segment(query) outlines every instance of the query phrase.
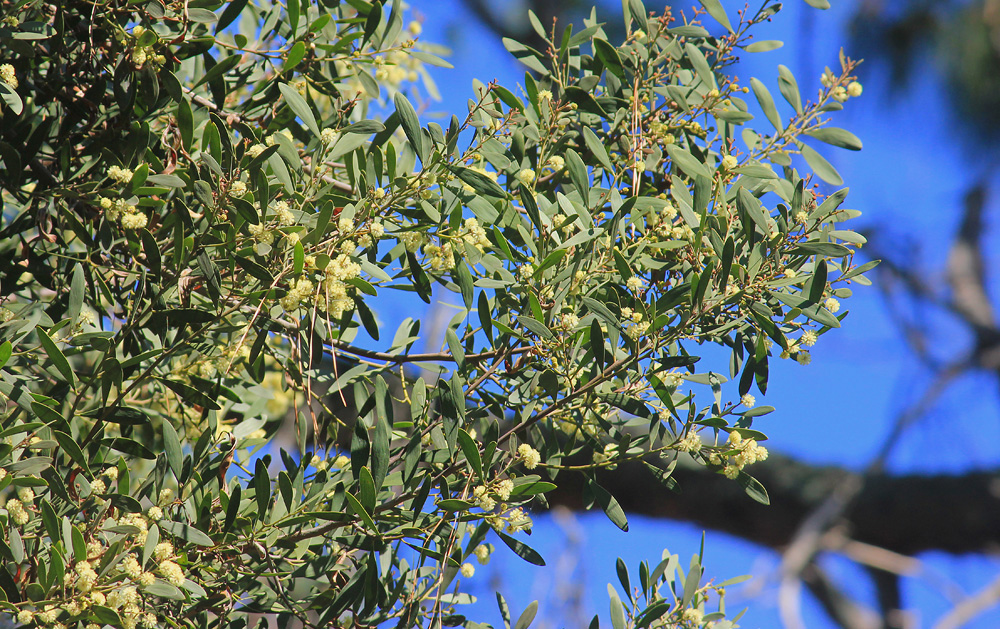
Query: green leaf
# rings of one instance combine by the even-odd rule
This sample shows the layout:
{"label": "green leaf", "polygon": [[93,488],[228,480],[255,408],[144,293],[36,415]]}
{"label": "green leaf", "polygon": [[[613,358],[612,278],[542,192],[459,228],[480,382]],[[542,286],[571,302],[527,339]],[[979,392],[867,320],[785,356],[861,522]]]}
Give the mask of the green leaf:
{"label": "green leaf", "polygon": [[23,108],[23,103],[19,95],[14,89],[4,82],[0,81],[0,97],[3,101],[11,110],[16,115],[21,115]]}
{"label": "green leaf", "polygon": [[305,43],[301,41],[296,41],[287,54],[282,70],[285,72],[289,72],[292,70],[301,62],[305,55],[306,49]]}
{"label": "green leaf", "polygon": [[371,515],[367,512],[362,504],[354,495],[347,491],[344,495],[352,511],[361,518],[366,527],[373,532],[377,530],[375,523]]}
{"label": "green leaf", "polygon": [[58,371],[69,384],[71,387],[75,387],[75,375],[73,370],[65,356],[45,331],[40,327],[36,329],[41,345]]}
{"label": "green leaf", "polygon": [[215,31],[217,35],[237,18],[248,4],[248,0],[232,0],[226,7],[221,14],[218,19]]}
{"label": "green leaf", "polygon": [[752,43],[745,47],[746,51],[751,53],[764,52],[768,52],[783,47],[783,42],[779,40],[762,40]]}
{"label": "green leaf", "polygon": [[0,346],[0,368],[6,365],[12,354],[12,346],[10,341],[4,341]]}
{"label": "green leaf", "polygon": [[860,139],[852,133],[842,128],[830,127],[825,127],[813,131],[807,132],[807,135],[828,144],[850,150],[857,151],[862,150],[862,143]]}
{"label": "green leaf", "polygon": [[410,145],[413,149],[419,159],[424,163],[426,156],[424,145],[424,140],[416,111],[412,105],[401,92],[397,92],[394,99],[397,114],[404,132]]}
{"label": "green leaf", "polygon": [[[373,513],[376,503],[377,493],[371,473],[367,467],[362,467],[359,471],[358,479],[359,483],[358,492],[358,498],[360,503],[367,513]],[[278,477],[280,482],[281,476]]]}
{"label": "green leaf", "polygon": [[809,146],[802,144],[800,149],[804,158],[816,175],[829,184],[837,186],[843,185],[843,180],[841,176],[830,162]]}
{"label": "green leaf", "polygon": [[747,494],[754,500],[764,505],[770,505],[769,497],[763,485],[750,475],[744,472],[740,472],[737,482],[742,486]]}
{"label": "green leaf", "polygon": [[729,19],[725,12],[720,0],[699,0],[709,14],[727,29],[730,33],[734,32]]}
{"label": "green leaf", "polygon": [[84,271],[80,263],[75,263],[72,275],[68,309],[67,314],[73,322],[77,321],[83,305],[85,295],[84,293],[86,286]]}
{"label": "green leaf", "polygon": [[713,71],[704,54],[699,47],[690,42],[685,44],[685,52],[691,64],[697,75],[706,86],[715,86],[715,79]]}
{"label": "green leaf", "polygon": [[76,440],[69,435],[59,430],[52,430],[53,435],[60,446],[79,467],[83,469],[87,477],[93,477],[89,467],[87,459]]}
{"label": "green leaf", "polygon": [[450,168],[461,180],[469,185],[477,192],[481,194],[497,198],[503,199],[507,196],[505,192],[495,181],[483,174],[466,167],[457,166]]}
{"label": "green leaf", "polygon": [[623,81],[626,80],[624,69],[616,48],[604,40],[599,38],[594,38],[593,44],[596,57],[600,60],[607,70]]}
{"label": "green leaf", "polygon": [[101,439],[101,444],[115,450],[141,458],[149,460],[153,460],[157,457],[151,451],[141,444],[131,439],[123,438]]}
{"label": "green leaf", "polygon": [[166,520],[161,520],[157,523],[161,530],[177,538],[199,546],[210,547],[215,545],[214,541],[207,534],[195,527],[190,525],[178,522]]}
{"label": "green leaf", "polygon": [[437,505],[441,510],[454,512],[467,510],[472,508],[475,506],[475,502],[457,499],[445,499],[438,502]]}
{"label": "green leaf", "polygon": [[547,340],[551,340],[555,338],[551,331],[542,323],[527,315],[518,316],[518,321],[533,334]]}
{"label": "green leaf", "polygon": [[623,531],[628,532],[628,524],[626,516],[620,505],[613,495],[592,479],[588,479],[588,489],[593,493],[596,503],[601,506],[605,513],[612,522]]}
{"label": "green leaf", "polygon": [[[250,259],[239,256],[234,256],[235,263],[250,275],[258,280],[263,284],[269,287],[274,284],[274,278],[267,269]],[[209,317],[208,321],[215,316],[206,313]]]}
{"label": "green leaf", "polygon": [[[121,619],[117,611],[100,605],[94,605],[88,608],[88,617],[92,620],[96,621],[98,624],[109,625],[116,627],[121,625]],[[143,591],[148,591],[148,588],[144,588]]]}
{"label": "green leaf", "polygon": [[779,85],[779,90],[785,99],[795,110],[799,114],[803,113],[801,97],[795,78],[791,71],[785,65],[778,65],[779,77],[778,81]]}
{"label": "green leaf", "polygon": [[528,629],[536,616],[539,604],[537,600],[529,604],[519,617],[514,626],[513,629]]}
{"label": "green leaf", "polygon": [[546,566],[545,561],[539,553],[526,544],[500,531],[496,531],[497,534],[504,543],[521,558],[534,565],[539,566]]}
{"label": "green leaf", "polygon": [[609,584],[608,588],[610,596],[610,613],[613,629],[627,629],[624,607],[619,597],[612,586]]}
{"label": "green leaf", "polygon": [[565,149],[565,164],[571,180],[578,193],[581,197],[585,206],[589,206],[589,197],[591,185],[586,166],[577,152],[572,149]]}
{"label": "green leaf", "polygon": [[473,467],[474,470],[482,483],[486,482],[483,473],[483,467],[478,445],[465,430],[459,429],[457,433],[458,442],[466,458]]}
{"label": "green leaf", "polygon": [[208,254],[207,250],[203,250],[197,257],[198,264],[205,278],[208,292],[217,308],[221,299],[222,286],[221,285],[221,275],[218,269]]}
{"label": "green leaf", "polygon": [[688,151],[674,144],[666,145],[667,152],[673,163],[691,177],[701,176],[711,180],[713,175],[706,166]]}
{"label": "green leaf", "polygon": [[779,131],[783,130],[781,120],[769,91],[763,83],[755,78],[751,78],[751,86],[755,96],[769,122]]}
{"label": "green leaf", "polygon": [[755,78],[750,78],[750,85],[753,89],[753,95],[756,97],[761,109],[768,120],[774,128],[780,131],[785,128],[781,124],[781,116],[778,115],[778,110],[774,105],[774,100],[771,95],[766,86]]}
{"label": "green leaf", "polygon": [[344,131],[344,133],[350,133],[368,135],[372,133],[378,133],[385,130],[385,125],[379,121],[373,120],[362,120],[348,126]]}
{"label": "green leaf", "polygon": [[318,125],[311,109],[305,100],[294,87],[284,83],[279,83],[278,86],[281,93],[284,97],[286,103],[295,115],[302,120],[313,134],[317,137],[321,136],[321,131]]}
{"label": "green leaf", "polygon": [[609,175],[613,176],[614,168],[611,162],[604,143],[599,139],[594,131],[588,126],[583,126],[583,134],[586,146],[605,169]]}
{"label": "green leaf", "polygon": [[168,464],[176,479],[180,479],[182,470],[183,458],[182,449],[178,434],[175,429],[169,421],[165,419],[162,423],[163,441],[165,454]]}
{"label": "green leaf", "polygon": [[804,0],[807,4],[815,8],[822,9],[829,9],[831,5],[829,4],[828,0]]}
{"label": "green leaf", "polygon": [[672,476],[673,463],[665,470],[643,460],[644,465],[657,480],[659,482],[672,491],[678,491],[679,487],[678,482]]}
{"label": "green leaf", "polygon": [[376,412],[375,427],[371,442],[371,469],[375,491],[381,489],[390,464],[390,449],[392,414],[392,399],[387,385],[383,377],[380,375],[376,378],[374,395],[375,395]]}
{"label": "green leaf", "polygon": [[537,72],[541,76],[548,76],[549,72],[542,62],[543,55],[534,49],[509,38],[504,37],[502,40],[504,46],[512,55],[533,71]]}
{"label": "green leaf", "polygon": [[558,487],[554,483],[543,481],[530,481],[521,484],[517,484],[511,492],[510,496],[530,496],[550,492]]}
{"label": "green leaf", "polygon": [[160,382],[173,391],[186,403],[203,407],[213,410],[221,410],[222,407],[215,400],[204,393],[184,383],[163,378],[157,378]]}

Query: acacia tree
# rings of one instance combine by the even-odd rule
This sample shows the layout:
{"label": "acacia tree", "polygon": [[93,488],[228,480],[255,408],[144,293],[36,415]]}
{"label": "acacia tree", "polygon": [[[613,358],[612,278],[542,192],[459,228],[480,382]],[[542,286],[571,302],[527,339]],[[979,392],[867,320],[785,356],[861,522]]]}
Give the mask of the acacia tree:
{"label": "acacia tree", "polygon": [[[691,20],[648,15],[640,2],[625,3],[626,41],[613,46],[593,13],[581,31],[547,32],[535,20],[546,51],[507,41],[507,48],[531,69],[521,90],[476,83],[467,114],[421,127],[415,101],[434,90],[423,64],[445,65],[404,18],[400,2],[178,3],[67,2],[59,5],[23,0],[2,16],[3,224],[0,233],[0,290],[3,296],[0,473],[4,608],[21,623],[42,626],[244,626],[260,613],[309,626],[482,626],[462,614],[474,566],[504,546],[535,565],[545,561],[529,544],[531,508],[566,479],[581,483],[582,499],[627,531],[627,515],[594,473],[632,460],[645,463],[653,483],[669,484],[679,456],[718,472],[764,503],[767,491],[749,473],[768,454],[752,421],[773,409],[754,406],[753,386],[765,393],[772,357],[809,361],[809,346],[843,319],[839,302],[870,265],[852,264],[860,236],[839,226],[858,212],[840,208],[846,189],[825,196],[812,175],[839,186],[841,177],[805,140],[860,149],[852,133],[828,125],[828,115],[860,91],[849,58],[825,75],[814,101],[803,101],[793,75],[782,66],[777,87],[796,115],[782,121],[764,82],[741,88],[724,71],[741,53],[773,49],[778,42],[752,42],[751,29],[781,8],[771,3],[732,22],[718,2],[706,0]],[[735,626],[726,616],[723,584],[706,581],[698,555],[688,564],[666,551],[660,562],[640,565],[635,580],[620,562],[621,593],[612,593],[613,626]],[[400,298],[432,299],[435,290],[453,292],[464,306],[447,326],[439,352],[415,353],[421,322],[407,319],[387,344],[374,312]],[[729,366],[706,367],[694,352],[707,343],[729,348]],[[751,91],[772,129],[754,131],[744,95]],[[287,414],[295,431],[292,444],[274,439]],[[529,626],[536,606],[528,605],[515,626]],[[700,22],[714,17],[715,36]]]}

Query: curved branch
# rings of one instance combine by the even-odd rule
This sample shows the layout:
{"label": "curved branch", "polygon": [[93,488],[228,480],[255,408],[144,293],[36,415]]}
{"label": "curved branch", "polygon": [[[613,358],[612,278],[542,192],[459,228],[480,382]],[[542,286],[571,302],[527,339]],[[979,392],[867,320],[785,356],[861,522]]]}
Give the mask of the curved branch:
{"label": "curved branch", "polygon": [[[627,513],[689,522],[779,550],[790,544],[802,524],[838,487],[861,480],[861,475],[839,467],[810,465],[788,457],[773,454],[766,462],[755,464],[750,472],[768,488],[771,505],[760,505],[746,496],[740,485],[706,469],[678,465],[673,475],[681,489],[677,494],[656,482],[641,463],[624,463],[616,471],[599,474],[599,483],[614,495]],[[1000,471],[982,471],[956,475],[899,475],[873,474],[863,479],[863,487],[841,518],[848,538],[905,556],[933,550],[956,554],[982,552],[1000,545]],[[577,474],[560,475],[559,488],[546,495],[551,506],[560,505],[583,511],[584,478]]]}

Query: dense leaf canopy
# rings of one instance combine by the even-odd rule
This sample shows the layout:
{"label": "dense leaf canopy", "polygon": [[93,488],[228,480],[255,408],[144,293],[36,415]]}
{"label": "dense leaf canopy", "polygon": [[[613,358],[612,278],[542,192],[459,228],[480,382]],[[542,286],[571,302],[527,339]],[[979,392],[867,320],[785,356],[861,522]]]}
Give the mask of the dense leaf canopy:
{"label": "dense leaf canopy", "polygon": [[[538,565],[545,561],[530,545],[531,512],[565,475],[583,475],[586,500],[627,531],[627,516],[593,471],[641,458],[654,481],[669,484],[677,461],[708,466],[767,502],[751,466],[768,455],[753,420],[773,409],[755,406],[751,388],[766,392],[769,362],[780,357],[806,364],[817,337],[841,325],[840,303],[868,267],[851,262],[864,238],[840,225],[859,213],[842,207],[841,177],[813,146],[817,142],[857,150],[859,140],[827,119],[860,90],[846,57],[809,100],[786,67],[778,68],[783,116],[764,81],[742,87],[724,73],[739,53],[768,51],[781,43],[752,41],[750,30],[777,12],[779,4],[731,21],[717,0],[705,1],[694,22],[650,15],[635,1],[625,4],[626,41],[612,44],[593,14],[580,31],[549,32],[535,19],[545,51],[507,40],[506,48],[530,70],[521,88],[475,83],[467,111],[440,124],[421,124],[420,113],[436,92],[426,65],[446,66],[440,48],[417,42],[421,24],[405,21],[400,2],[136,2],[20,2],[3,18],[0,291],[3,300],[0,473],[4,607],[21,622],[43,625],[245,626],[255,613],[310,626],[479,626],[461,611],[471,599],[461,586],[499,545]],[[619,565],[624,596],[612,595],[613,626],[732,626],[721,603],[722,585],[704,581],[698,556],[689,564],[666,551],[660,563],[640,565],[636,581]],[[458,304],[436,351],[415,352],[426,340],[419,320],[406,319],[394,333],[378,323],[380,309],[449,293]],[[705,365],[698,356],[706,344],[729,348],[729,365]],[[749,92],[769,127],[754,131]],[[515,626],[529,626],[533,605]]]}

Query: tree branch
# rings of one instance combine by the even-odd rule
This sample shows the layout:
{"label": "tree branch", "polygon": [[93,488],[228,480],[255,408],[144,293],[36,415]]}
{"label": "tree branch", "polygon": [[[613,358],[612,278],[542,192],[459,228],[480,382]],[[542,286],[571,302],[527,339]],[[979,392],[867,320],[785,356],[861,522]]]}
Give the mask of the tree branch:
{"label": "tree branch", "polygon": [[[754,464],[750,472],[767,487],[771,502],[768,507],[752,501],[738,484],[706,469],[679,465],[673,475],[682,490],[677,494],[656,483],[641,463],[624,463],[615,471],[598,474],[599,483],[616,497],[626,513],[684,521],[729,534],[773,549],[782,549],[790,543],[801,526],[838,486],[861,480],[861,475],[836,466],[813,466],[774,453],[766,462]],[[873,474],[864,479],[863,487],[841,518],[849,539],[907,556],[934,550],[953,554],[976,553],[1000,546],[1000,470],[952,475],[900,475]],[[561,505],[583,511],[584,477],[578,474],[561,474],[559,488],[546,495],[551,506]]]}

